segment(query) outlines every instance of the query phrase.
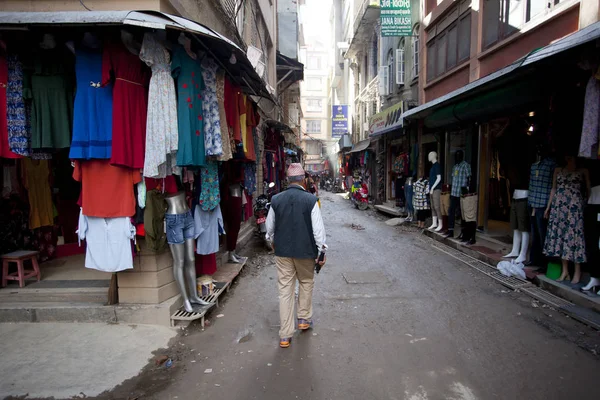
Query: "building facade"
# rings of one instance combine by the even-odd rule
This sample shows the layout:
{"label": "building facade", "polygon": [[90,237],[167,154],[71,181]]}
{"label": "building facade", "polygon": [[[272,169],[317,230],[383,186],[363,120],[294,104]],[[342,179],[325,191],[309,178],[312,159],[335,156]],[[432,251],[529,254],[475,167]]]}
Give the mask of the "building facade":
{"label": "building facade", "polygon": [[[518,1],[514,0],[479,0],[445,1],[426,0],[421,3],[422,16],[419,28],[419,91],[420,105],[403,113],[404,124],[418,129],[419,160],[418,175],[427,176],[430,166],[426,155],[431,151],[437,151],[440,157],[443,184],[451,184],[456,153],[461,150],[472,171],[469,190],[478,193],[477,225],[486,232],[497,232],[499,237],[512,237],[508,223],[510,206],[515,190],[528,190],[529,170],[539,152],[554,154],[559,160],[564,155],[576,155],[582,130],[582,118],[585,108],[583,100],[589,73],[588,65],[595,65],[598,56],[597,41],[600,36],[600,3],[595,0]],[[562,77],[550,85],[552,75]]]}

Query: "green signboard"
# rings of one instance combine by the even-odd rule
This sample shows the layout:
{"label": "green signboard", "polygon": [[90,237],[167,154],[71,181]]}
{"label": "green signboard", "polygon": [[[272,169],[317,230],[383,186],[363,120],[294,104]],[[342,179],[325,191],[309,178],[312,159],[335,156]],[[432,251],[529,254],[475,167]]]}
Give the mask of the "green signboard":
{"label": "green signboard", "polygon": [[380,5],[381,33],[381,37],[388,37],[411,36],[412,32],[411,1],[409,0],[381,0]]}

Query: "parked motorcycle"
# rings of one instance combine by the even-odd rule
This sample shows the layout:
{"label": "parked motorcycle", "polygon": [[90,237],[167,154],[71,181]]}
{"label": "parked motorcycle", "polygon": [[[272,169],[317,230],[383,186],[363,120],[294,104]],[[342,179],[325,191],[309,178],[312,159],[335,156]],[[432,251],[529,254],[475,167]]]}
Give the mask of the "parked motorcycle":
{"label": "parked motorcycle", "polygon": [[325,190],[329,192],[333,191],[333,183],[331,179],[329,177],[325,182],[324,186],[324,190]]}
{"label": "parked motorcycle", "polygon": [[369,193],[367,185],[358,181],[353,184],[351,196],[350,198],[352,202],[359,210],[363,211],[368,208],[368,193]]}
{"label": "parked motorcycle", "polygon": [[267,238],[267,233],[266,222],[269,209],[270,209],[271,199],[274,194],[274,189],[275,185],[272,181],[266,189],[265,193],[261,195],[257,198],[254,210],[254,215],[256,220],[257,228],[257,235],[261,237],[264,242],[267,249],[272,250],[271,246]]}
{"label": "parked motorcycle", "polygon": [[339,178],[335,178],[335,180],[333,183],[333,187],[332,189],[333,193],[342,193],[344,192],[340,178],[338,177]]}

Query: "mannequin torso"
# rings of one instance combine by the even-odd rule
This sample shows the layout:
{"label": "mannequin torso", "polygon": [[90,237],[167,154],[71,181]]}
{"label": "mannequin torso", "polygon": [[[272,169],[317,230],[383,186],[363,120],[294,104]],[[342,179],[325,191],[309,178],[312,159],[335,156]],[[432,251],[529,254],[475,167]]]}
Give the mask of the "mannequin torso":
{"label": "mannequin torso", "polygon": [[165,197],[168,206],[166,214],[175,214],[177,215],[185,213],[190,210],[185,200],[185,192],[178,192],[178,193]]}

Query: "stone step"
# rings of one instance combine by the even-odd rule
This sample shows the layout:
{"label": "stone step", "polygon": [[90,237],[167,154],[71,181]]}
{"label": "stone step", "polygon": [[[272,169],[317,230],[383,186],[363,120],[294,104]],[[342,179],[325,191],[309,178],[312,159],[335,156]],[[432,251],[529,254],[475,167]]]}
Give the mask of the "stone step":
{"label": "stone step", "polygon": [[386,214],[398,217],[402,216],[403,214],[398,208],[385,205],[374,205],[375,209]]}
{"label": "stone step", "polygon": [[102,287],[63,288],[45,288],[41,289],[15,288],[8,287],[0,290],[0,304],[15,303],[86,303],[105,304],[108,299],[108,287]]}
{"label": "stone step", "polygon": [[115,311],[113,306],[106,306],[102,303],[78,302],[37,302],[33,301],[29,302],[24,300],[6,303],[0,300],[0,323],[7,323],[53,322],[65,322],[72,323],[76,322],[87,323],[96,322],[113,323],[117,322]]}

